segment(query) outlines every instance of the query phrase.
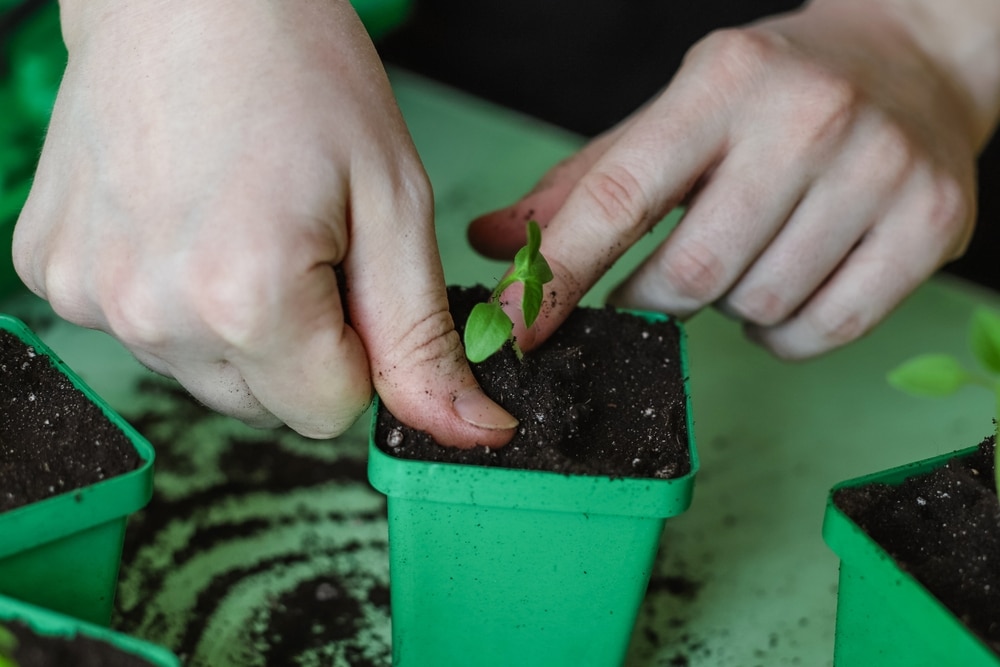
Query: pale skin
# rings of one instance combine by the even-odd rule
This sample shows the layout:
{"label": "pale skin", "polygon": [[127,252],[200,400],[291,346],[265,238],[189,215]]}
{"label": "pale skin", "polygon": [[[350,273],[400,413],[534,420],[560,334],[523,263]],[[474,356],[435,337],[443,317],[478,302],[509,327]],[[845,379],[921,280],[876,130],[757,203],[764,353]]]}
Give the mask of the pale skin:
{"label": "pale skin", "polygon": [[[68,320],[114,334],[146,365],[179,381],[206,405],[258,426],[286,424],[308,437],[329,437],[343,432],[367,406],[373,386],[397,416],[451,446],[502,445],[512,437],[517,422],[476,387],[450,318],[434,235],[431,191],[371,43],[346,1],[244,0],[127,3],[120,0],[63,0],[63,26],[70,58],[31,194],[15,232],[15,264],[23,280]],[[932,272],[965,248],[975,217],[975,157],[994,129],[1000,105],[1000,2],[972,0],[946,4],[929,0],[816,0],[803,11],[710,35],[690,52],[682,68],[659,96],[551,172],[525,200],[473,222],[469,235],[477,249],[491,256],[509,257],[523,241],[524,215],[530,210],[546,227],[542,248],[556,275],[541,316],[530,332],[514,317],[521,347],[530,350],[550,335],[609,264],[670,209],[684,202],[689,210],[676,231],[614,294],[615,301],[688,316],[711,304],[744,321],[749,335],[782,358],[807,358],[862,336]],[[340,301],[333,265],[342,265],[349,289],[346,304]]]}
{"label": "pale skin", "polygon": [[545,226],[542,249],[556,276],[546,293],[554,293],[530,332],[515,322],[515,333],[524,349],[532,349],[550,335],[611,263],[677,204],[689,207],[679,227],[610,298],[615,303],[688,316],[711,304],[743,321],[747,335],[781,358],[802,359],[826,352],[863,336],[941,265],[962,254],[975,220],[975,158],[995,128],[1000,102],[1000,3],[984,0],[943,3],[926,0],[815,0],[802,11],[707,36],[689,52],[678,74],[657,98],[547,174],[532,192],[515,205],[474,221],[469,239],[483,254],[505,258],[521,243],[523,218],[530,214]]}
{"label": "pale skin", "polygon": [[[397,416],[453,446],[502,445],[511,438],[517,421],[482,394],[471,373],[450,316],[434,233],[431,189],[393,99],[386,76],[360,21],[347,1],[239,0],[160,2],[66,0],[61,4],[64,35],[70,56],[31,194],[16,228],[15,265],[22,279],[65,319],[115,335],[148,367],[175,378],[207,406],[259,426],[286,424],[307,437],[329,437],[344,432],[370,403],[373,385]],[[333,265],[342,265],[349,288],[347,304],[341,302]]]}

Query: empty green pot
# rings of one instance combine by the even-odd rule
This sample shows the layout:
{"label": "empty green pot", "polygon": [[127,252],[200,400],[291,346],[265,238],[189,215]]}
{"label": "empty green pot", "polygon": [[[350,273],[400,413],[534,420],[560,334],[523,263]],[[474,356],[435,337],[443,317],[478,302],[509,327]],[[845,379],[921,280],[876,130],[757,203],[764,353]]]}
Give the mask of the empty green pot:
{"label": "empty green pot", "polygon": [[939,667],[946,665],[961,665],[965,667],[1000,667],[1000,659],[949,610],[911,575],[900,568],[891,556],[833,503],[833,495],[838,489],[874,483],[899,484],[909,477],[925,474],[944,465],[952,458],[974,453],[974,447],[843,482],[834,487],[828,499],[823,529],[824,539],[841,560],[839,582],[834,665],[838,667]]}
{"label": "empty green pot", "polygon": [[141,658],[157,667],[180,667],[180,663],[176,656],[164,648],[117,632],[9,598],[0,595],[0,625],[12,622],[18,622],[26,625],[39,635],[65,638],[69,639],[81,635],[110,645],[121,652]]}
{"label": "empty green pot", "polygon": [[145,505],[151,497],[154,454],[151,445],[114,411],[19,320],[0,314],[0,329],[8,331],[46,357],[126,435],[142,460],[141,466],[131,472],[0,514],[0,593],[94,623],[107,625],[111,615],[127,517]]}
{"label": "empty green pot", "polygon": [[[683,512],[690,504],[697,466],[689,404],[687,418],[691,472],[670,480],[575,476],[546,472],[405,460],[389,456],[375,445],[375,420],[369,450],[369,478],[373,486],[387,496],[388,506],[393,662],[398,667],[432,667],[469,664],[477,667],[619,665],[623,661],[653,567],[665,519]],[[688,378],[686,354],[682,335],[681,358],[684,378]]]}

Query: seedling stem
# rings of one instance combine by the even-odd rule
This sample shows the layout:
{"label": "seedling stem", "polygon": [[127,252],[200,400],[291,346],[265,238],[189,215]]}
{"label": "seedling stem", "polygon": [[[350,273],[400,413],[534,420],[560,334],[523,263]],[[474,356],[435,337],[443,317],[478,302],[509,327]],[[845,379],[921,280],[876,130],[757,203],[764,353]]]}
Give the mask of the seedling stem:
{"label": "seedling stem", "polygon": [[[547,262],[540,252],[541,230],[537,222],[532,220],[527,223],[527,243],[516,254],[513,268],[507,276],[502,279],[492,292],[488,301],[474,306],[467,320],[464,338],[467,359],[477,364],[500,350],[507,341],[511,339],[513,323],[501,306],[500,298],[507,288],[519,281],[524,286],[521,307],[525,325],[529,327],[534,323],[540,311],[543,300],[543,285],[552,280],[553,275]],[[515,340],[513,346],[518,358],[524,357]]]}

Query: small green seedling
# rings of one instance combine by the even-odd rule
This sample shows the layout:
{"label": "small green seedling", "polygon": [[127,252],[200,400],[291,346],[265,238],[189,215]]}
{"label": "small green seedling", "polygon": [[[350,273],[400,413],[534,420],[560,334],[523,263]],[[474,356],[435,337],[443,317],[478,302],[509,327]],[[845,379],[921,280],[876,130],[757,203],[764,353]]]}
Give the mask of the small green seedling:
{"label": "small green seedling", "polygon": [[909,360],[889,373],[888,380],[892,386],[915,395],[937,397],[950,395],[965,385],[981,386],[993,391],[996,403],[994,421],[996,438],[994,466],[997,492],[1000,497],[1000,312],[979,308],[974,312],[970,326],[970,342],[973,353],[982,368],[977,370],[970,370],[964,367],[960,361],[948,354],[924,354]]}
{"label": "small green seedling", "polygon": [[[543,299],[543,285],[552,280],[553,275],[547,262],[540,252],[541,230],[537,222],[532,220],[527,223],[527,243],[516,254],[512,271],[496,286],[487,302],[476,304],[468,317],[464,335],[464,341],[467,358],[474,363],[479,363],[499,351],[511,337],[513,323],[501,307],[500,298],[507,288],[519,281],[523,286],[522,309],[525,325],[529,327],[534,323],[540,311]],[[514,340],[514,349],[520,359],[523,355]]]}
{"label": "small green seedling", "polygon": [[19,667],[18,662],[13,658],[13,653],[17,646],[17,640],[11,631],[0,624],[0,667]]}

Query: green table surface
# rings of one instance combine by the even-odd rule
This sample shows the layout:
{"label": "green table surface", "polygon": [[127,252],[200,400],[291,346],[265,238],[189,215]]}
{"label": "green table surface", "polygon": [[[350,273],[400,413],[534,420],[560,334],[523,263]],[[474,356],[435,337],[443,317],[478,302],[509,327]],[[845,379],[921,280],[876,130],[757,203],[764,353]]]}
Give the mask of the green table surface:
{"label": "green table surface", "polygon": [[[819,535],[827,491],[837,481],[976,444],[991,431],[991,398],[971,390],[937,402],[903,396],[885,385],[885,371],[916,352],[949,351],[971,361],[964,330],[975,304],[1000,305],[999,295],[955,280],[938,278],[925,285],[868,338],[816,361],[784,364],[743,339],[738,324],[710,311],[696,316],[688,324],[696,436],[702,461],[691,510],[666,524],[660,554],[627,662],[630,667],[831,665],[838,563]],[[198,407],[171,383],[147,373],[110,337],[61,322],[36,298],[23,294],[7,300],[3,309],[27,320],[57,352],[152,441],[159,456],[155,500],[129,525],[114,627],[172,647],[191,665],[389,665],[388,548],[383,500],[365,482],[366,418],[335,441],[313,442],[286,431],[257,431]],[[518,198],[552,164],[582,145],[577,137],[398,70],[390,73],[398,98],[435,188],[440,243],[448,282],[467,284],[494,280],[505,266],[476,257],[465,243],[464,225],[475,215]],[[602,281],[587,299],[594,304],[670,227],[665,223]]]}

